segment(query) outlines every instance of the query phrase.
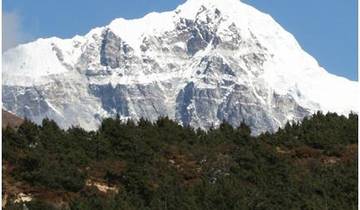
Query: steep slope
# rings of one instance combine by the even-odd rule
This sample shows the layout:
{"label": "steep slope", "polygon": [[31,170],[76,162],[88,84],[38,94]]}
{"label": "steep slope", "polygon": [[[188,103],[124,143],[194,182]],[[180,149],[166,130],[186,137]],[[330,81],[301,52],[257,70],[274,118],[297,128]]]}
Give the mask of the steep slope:
{"label": "steep slope", "polygon": [[138,119],[142,117],[153,120],[161,116],[169,116],[184,125],[205,128],[216,126],[224,119],[236,127],[243,121],[251,126],[255,135],[264,131],[274,131],[290,120],[298,120],[318,110],[345,113],[357,110],[357,83],[330,74],[320,67],[316,60],[303,51],[293,36],[287,32],[269,16],[237,0],[189,0],[174,11],[161,13],[151,13],[140,19],[128,20],[120,18],[113,21],[107,26],[94,29],[84,36],[76,36],[71,39],[64,40],[56,38],[40,39],[32,43],[21,45],[4,53],[3,58],[3,102],[5,109],[38,122],[47,117],[54,119],[63,127],[79,125],[87,129],[95,129],[103,117],[114,116],[118,113],[123,118]]}

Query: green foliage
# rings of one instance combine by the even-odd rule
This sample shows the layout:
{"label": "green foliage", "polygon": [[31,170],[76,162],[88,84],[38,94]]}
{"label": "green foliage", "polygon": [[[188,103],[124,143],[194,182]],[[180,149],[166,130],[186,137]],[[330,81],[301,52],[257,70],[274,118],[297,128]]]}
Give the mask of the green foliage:
{"label": "green foliage", "polygon": [[[355,209],[357,205],[357,155],[358,117],[355,113],[345,117],[330,113],[326,114],[318,113],[310,118],[305,119],[300,123],[288,123],[284,128],[273,134],[266,133],[256,137],[251,136],[251,129],[243,123],[239,128],[233,128],[224,121],[218,128],[207,131],[180,126],[168,118],[161,118],[153,123],[144,119],[136,123],[132,121],[122,121],[118,118],[104,120],[98,131],[88,132],[80,128],[74,127],[65,131],[59,128],[54,121],[45,119],[40,127],[27,121],[17,130],[7,128],[3,130],[3,159],[14,168],[9,172],[11,177],[18,181],[26,183],[35,188],[45,189],[51,192],[73,193],[74,198],[68,200],[69,208],[78,210],[89,209],[130,209],[166,209],[170,210],[225,209]],[[94,187],[85,186],[86,181],[91,179],[100,180],[118,188],[120,192],[105,195]],[[52,209],[44,202],[37,200],[26,205],[30,209]],[[21,207],[14,205],[13,209]]]}

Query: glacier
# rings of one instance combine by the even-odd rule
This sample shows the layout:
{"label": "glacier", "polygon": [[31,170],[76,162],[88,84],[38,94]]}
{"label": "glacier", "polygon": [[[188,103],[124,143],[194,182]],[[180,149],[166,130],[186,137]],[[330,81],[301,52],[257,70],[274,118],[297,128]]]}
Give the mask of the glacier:
{"label": "glacier", "polygon": [[123,119],[138,119],[143,118],[154,120],[162,116],[167,116],[182,124],[204,129],[219,125],[224,120],[237,127],[243,122],[251,126],[254,136],[266,131],[273,132],[289,121],[297,121],[318,111],[345,114],[358,111],[358,83],[329,73],[310,55],[304,51],[294,37],[283,28],[270,16],[238,0],[189,0],[172,11],[159,13],[150,13],[142,18],[129,20],[121,18],[113,20],[109,25],[93,29],[84,36],[76,36],[70,39],[61,39],[56,37],[41,39],[9,49],[3,54],[2,91],[3,109],[41,124],[42,119],[49,118],[55,120],[61,127],[80,126],[88,130],[97,129],[103,118],[119,115]]}

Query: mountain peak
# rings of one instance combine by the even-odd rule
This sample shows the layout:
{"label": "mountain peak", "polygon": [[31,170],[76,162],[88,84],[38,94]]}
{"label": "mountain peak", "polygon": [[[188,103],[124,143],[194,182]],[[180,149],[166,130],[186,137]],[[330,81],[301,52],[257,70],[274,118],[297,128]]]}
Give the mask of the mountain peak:
{"label": "mountain peak", "polygon": [[274,131],[289,121],[296,121],[319,110],[326,112],[330,111],[345,114],[351,111],[358,111],[356,97],[357,83],[330,74],[320,67],[316,60],[304,51],[294,37],[269,16],[237,0],[189,0],[173,11],[158,13],[150,13],[142,18],[131,20],[120,18],[112,21],[109,25],[91,30],[87,35],[66,40],[58,39],[43,39],[11,49],[3,54],[3,102],[5,109],[39,123],[45,117],[56,120],[63,128],[78,124],[87,129],[96,129],[102,118],[118,114],[123,118],[156,120],[160,116],[168,116],[183,125],[189,125],[206,129],[225,120],[237,127],[242,121],[250,125],[256,135],[264,131]]}
{"label": "mountain peak", "polygon": [[186,5],[190,5],[195,7],[200,5],[207,6],[216,6],[224,8],[231,8],[235,6],[235,7],[244,4],[239,0],[187,0],[182,6]]}
{"label": "mountain peak", "polygon": [[176,10],[176,12],[181,13],[186,15],[184,16],[192,17],[197,14],[200,8],[211,9],[216,9],[220,11],[227,12],[233,12],[231,13],[238,12],[242,12],[240,11],[245,4],[244,4],[239,0],[188,0],[183,4],[179,6]]}
{"label": "mountain peak", "polygon": [[[283,30],[271,17],[261,12],[250,6],[245,4],[238,0],[189,0],[175,9],[176,10],[161,13],[155,12],[150,13],[141,18],[127,20],[129,19],[119,18],[114,20],[106,27],[109,29],[121,38],[134,49],[136,53],[140,54],[139,49],[142,44],[143,39],[147,36],[152,36],[156,34],[160,34],[172,31],[182,20],[199,21],[208,24],[209,27],[218,27],[221,21],[225,27],[235,24],[237,28],[243,29],[242,35],[245,37],[249,37],[253,34],[267,34],[267,30]],[[215,24],[210,24],[209,21],[213,21],[218,22]],[[267,27],[259,27],[259,25],[263,25]]]}

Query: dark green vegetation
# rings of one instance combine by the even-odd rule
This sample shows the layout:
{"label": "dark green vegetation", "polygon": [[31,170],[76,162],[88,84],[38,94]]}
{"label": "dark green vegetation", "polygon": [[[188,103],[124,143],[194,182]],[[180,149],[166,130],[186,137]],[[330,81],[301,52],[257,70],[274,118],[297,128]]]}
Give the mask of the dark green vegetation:
{"label": "dark green vegetation", "polygon": [[3,130],[3,187],[8,200],[6,209],[22,209],[22,204],[12,204],[14,197],[21,192],[32,196],[34,200],[26,204],[29,209],[72,209],[76,210],[101,209],[111,210],[116,209],[167,209],[186,210],[209,209],[223,210],[234,209],[326,209],[346,210],[357,209],[357,158],[358,116],[352,113],[347,117],[330,114],[324,115],[319,113],[298,124],[288,125],[274,134],[264,134],[258,137],[250,137],[250,129],[245,125],[235,129],[224,122],[218,129],[212,129],[207,132],[186,127],[182,127],[167,118],[163,118],[154,123],[142,120],[136,125],[133,121],[122,122],[118,119],[105,119],[97,132],[87,132],[79,128],[73,128],[66,131],[62,130],[52,121],[44,120],[41,127],[27,121],[16,130],[9,128]]}

